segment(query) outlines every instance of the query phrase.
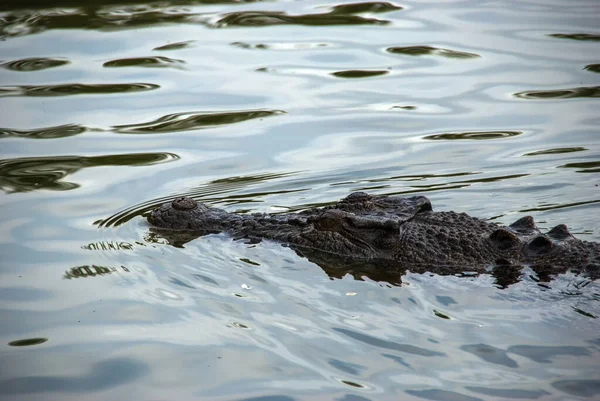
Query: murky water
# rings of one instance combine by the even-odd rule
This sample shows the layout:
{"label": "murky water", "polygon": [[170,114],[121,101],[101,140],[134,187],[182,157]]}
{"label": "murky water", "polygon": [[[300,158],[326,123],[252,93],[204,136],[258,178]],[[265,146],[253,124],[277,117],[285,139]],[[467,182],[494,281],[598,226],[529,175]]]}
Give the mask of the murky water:
{"label": "murky water", "polygon": [[353,400],[487,400],[510,399],[568,400],[600,398],[600,284],[571,273],[546,282],[526,268],[518,282],[505,288],[491,276],[465,277],[406,274],[398,287],[381,276],[324,270],[288,249],[269,242],[252,245],[214,234],[174,248],[151,234],[142,214],[182,193],[231,211],[277,212],[327,204],[358,190],[376,194],[427,194],[436,210],[455,210],[507,224],[530,213],[542,229],[564,222],[578,238],[600,242],[600,75],[600,6],[597,1],[460,2],[456,1],[373,2],[315,1],[109,1],[50,3],[14,0],[0,4],[0,178],[2,213],[0,220],[0,396],[13,400]]}

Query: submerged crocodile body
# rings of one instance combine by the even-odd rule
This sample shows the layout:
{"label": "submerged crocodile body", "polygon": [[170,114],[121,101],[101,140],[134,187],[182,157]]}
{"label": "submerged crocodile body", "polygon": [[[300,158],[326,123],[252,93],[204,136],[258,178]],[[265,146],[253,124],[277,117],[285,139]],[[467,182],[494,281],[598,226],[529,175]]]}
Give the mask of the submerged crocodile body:
{"label": "submerged crocodile body", "polygon": [[502,226],[475,218],[463,213],[433,211],[430,200],[423,196],[407,197],[370,195],[358,191],[330,206],[311,209],[297,213],[271,214],[235,214],[211,207],[186,197],[176,199],[153,210],[147,218],[152,225],[186,242],[193,238],[210,233],[227,232],[235,238],[256,241],[268,239],[283,243],[322,267],[331,275],[338,276],[356,269],[358,265],[398,272],[429,272],[441,274],[456,274],[465,272],[498,273],[503,276],[509,275],[508,283],[516,281],[522,267],[529,266],[543,279],[568,270],[584,273],[592,278],[600,278],[600,243],[579,240],[572,236],[565,225],[559,225],[544,233],[540,232],[531,216],[523,217],[509,226]]}

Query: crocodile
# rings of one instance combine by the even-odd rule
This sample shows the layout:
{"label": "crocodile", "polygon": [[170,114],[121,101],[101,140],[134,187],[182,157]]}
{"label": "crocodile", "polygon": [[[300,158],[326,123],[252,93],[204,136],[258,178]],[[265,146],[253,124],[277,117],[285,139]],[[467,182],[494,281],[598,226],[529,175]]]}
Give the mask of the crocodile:
{"label": "crocodile", "polygon": [[373,195],[356,191],[332,205],[296,212],[273,214],[236,214],[198,202],[188,197],[179,197],[154,209],[147,217],[150,224],[164,236],[169,233],[174,242],[184,243],[192,239],[206,234],[226,232],[234,238],[255,242],[267,239],[281,243],[324,268],[332,276],[340,276],[348,271],[356,277],[367,271],[432,273],[446,275],[491,273],[510,284],[517,281],[523,267],[530,267],[541,279],[548,280],[554,275],[571,271],[584,274],[592,279],[600,278],[600,243],[581,240],[574,237],[563,223],[542,234],[531,216],[522,217],[508,227],[452,211],[433,211],[430,200],[424,196],[403,197],[399,196]]}

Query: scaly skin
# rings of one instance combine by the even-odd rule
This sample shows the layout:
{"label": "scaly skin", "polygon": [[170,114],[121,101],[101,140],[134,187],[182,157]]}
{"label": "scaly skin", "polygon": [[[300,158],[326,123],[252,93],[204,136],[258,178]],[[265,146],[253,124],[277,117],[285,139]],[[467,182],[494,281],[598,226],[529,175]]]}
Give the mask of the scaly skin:
{"label": "scaly skin", "polygon": [[186,234],[189,239],[210,233],[227,232],[237,239],[243,238],[253,241],[268,239],[283,243],[319,264],[334,264],[336,269],[349,262],[401,271],[429,272],[441,274],[454,274],[466,271],[488,272],[495,268],[507,269],[529,265],[539,274],[547,275],[565,272],[570,269],[588,274],[592,279],[600,277],[600,243],[578,240],[571,235],[565,225],[558,225],[543,235],[536,227],[532,217],[527,216],[506,227],[486,222],[463,213],[432,211],[430,200],[423,196],[409,197],[372,196],[358,191],[330,206],[307,210],[299,213],[277,214],[234,214],[199,203],[190,198],[179,198],[152,211],[147,220],[154,226],[175,233]]}

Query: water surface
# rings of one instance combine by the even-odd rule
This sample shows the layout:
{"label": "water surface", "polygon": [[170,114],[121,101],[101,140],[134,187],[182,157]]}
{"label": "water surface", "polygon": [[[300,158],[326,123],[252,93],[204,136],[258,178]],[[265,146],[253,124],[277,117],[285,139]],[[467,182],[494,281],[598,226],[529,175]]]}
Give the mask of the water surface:
{"label": "water surface", "polygon": [[0,281],[1,353],[0,396],[12,400],[163,399],[288,401],[293,400],[587,400],[600,398],[600,286],[573,272],[551,280],[525,268],[513,283],[499,282],[496,277],[368,274],[362,271],[326,271],[287,248],[268,242],[250,244],[213,234],[175,248],[151,233],[142,214],[177,196],[187,195],[234,212],[278,212],[328,204],[358,190],[376,194],[422,194],[431,198],[435,210],[454,210],[506,224],[531,214],[543,230],[564,222],[578,238],[600,242],[600,107],[598,6],[596,1],[457,2],[245,1],[109,1],[44,3],[32,1],[4,1],[0,7],[0,168]]}

